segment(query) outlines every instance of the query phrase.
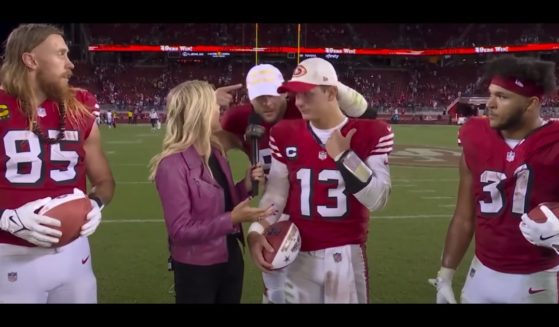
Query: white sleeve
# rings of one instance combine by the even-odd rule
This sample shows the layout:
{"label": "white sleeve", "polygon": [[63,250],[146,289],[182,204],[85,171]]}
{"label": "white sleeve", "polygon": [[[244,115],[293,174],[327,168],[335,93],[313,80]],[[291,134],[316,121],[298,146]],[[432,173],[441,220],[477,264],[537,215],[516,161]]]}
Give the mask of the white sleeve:
{"label": "white sleeve", "polygon": [[356,193],[354,195],[357,200],[364,205],[371,211],[377,211],[381,209],[386,205],[391,189],[391,180],[387,154],[380,154],[378,155],[371,155],[366,160],[366,165],[372,170],[373,175],[369,183],[363,189]]}
{"label": "white sleeve", "polygon": [[338,81],[337,89],[338,87],[338,102],[341,110],[347,115],[351,117],[359,117],[363,115],[367,109],[368,104],[364,96],[355,90],[345,85]]}
{"label": "white sleeve", "polygon": [[269,206],[273,203],[277,211],[277,215],[273,215],[266,217],[262,223],[256,222],[252,223],[248,231],[253,231],[262,232],[264,228],[279,220],[284,210],[287,200],[290,184],[289,186],[288,170],[286,165],[272,156],[271,168],[270,169],[264,193],[259,203],[259,208],[264,208]]}

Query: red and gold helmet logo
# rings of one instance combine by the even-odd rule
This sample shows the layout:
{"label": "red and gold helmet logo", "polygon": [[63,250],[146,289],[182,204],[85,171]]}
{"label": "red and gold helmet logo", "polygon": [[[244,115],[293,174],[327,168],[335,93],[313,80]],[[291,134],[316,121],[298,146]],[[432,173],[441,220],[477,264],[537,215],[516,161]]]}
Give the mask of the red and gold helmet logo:
{"label": "red and gold helmet logo", "polygon": [[301,65],[298,65],[294,71],[293,73],[293,77],[300,77],[308,73],[305,67]]}

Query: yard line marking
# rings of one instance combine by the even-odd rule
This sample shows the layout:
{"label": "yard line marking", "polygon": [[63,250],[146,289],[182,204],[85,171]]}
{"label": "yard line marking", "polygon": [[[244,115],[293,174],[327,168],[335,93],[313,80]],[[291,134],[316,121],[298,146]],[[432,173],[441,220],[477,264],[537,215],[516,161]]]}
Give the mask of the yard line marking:
{"label": "yard line marking", "polygon": [[143,138],[157,136],[158,134],[154,132],[150,133],[138,134],[135,134],[136,137],[140,137]]}
{"label": "yard line marking", "polygon": [[[447,214],[433,214],[411,215],[400,215],[378,216],[373,216],[372,219],[403,219],[426,218],[449,218],[451,215],[451,213]],[[161,218],[162,219],[103,219],[102,222],[105,223],[163,223],[165,219]]]}
{"label": "yard line marking", "polygon": [[427,196],[423,197],[420,198],[424,199],[451,199],[454,197],[450,196]]}
{"label": "yard line marking", "polygon": [[459,179],[453,178],[454,179],[443,178],[439,179],[433,178],[435,179],[393,179],[392,182],[436,182],[457,182],[458,180]]}
{"label": "yard line marking", "polygon": [[111,166],[143,166],[147,168],[149,166],[145,163],[124,163],[122,164],[111,164]]}
{"label": "yard line marking", "polygon": [[115,140],[111,141],[107,141],[107,144],[140,144],[144,142],[141,140],[136,140],[132,141],[126,140]]}

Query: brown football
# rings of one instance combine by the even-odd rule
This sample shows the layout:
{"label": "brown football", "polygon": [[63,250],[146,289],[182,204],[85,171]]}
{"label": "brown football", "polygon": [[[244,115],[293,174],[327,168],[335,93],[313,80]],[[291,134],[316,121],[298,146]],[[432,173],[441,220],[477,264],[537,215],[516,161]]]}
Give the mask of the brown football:
{"label": "brown football", "polygon": [[[41,210],[41,214],[61,221],[61,227],[52,227],[59,230],[63,233],[58,242],[55,246],[58,247],[65,245],[75,240],[80,236],[81,228],[86,221],[86,216],[92,208],[90,199],[84,196],[79,198],[69,199],[68,201],[60,200],[63,196],[54,199]],[[71,193],[68,197],[74,197]]]}
{"label": "brown football", "polygon": [[544,205],[550,209],[555,215],[559,217],[559,202],[546,202],[540,204],[534,208],[528,213],[528,217],[532,220],[538,223],[545,223],[547,220],[547,218],[540,208],[543,204]]}

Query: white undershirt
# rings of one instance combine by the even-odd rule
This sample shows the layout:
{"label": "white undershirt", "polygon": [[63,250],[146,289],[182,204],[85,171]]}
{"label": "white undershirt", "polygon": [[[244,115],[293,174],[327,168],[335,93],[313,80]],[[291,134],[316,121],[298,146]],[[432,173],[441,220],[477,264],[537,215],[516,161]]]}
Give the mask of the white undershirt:
{"label": "white undershirt", "polygon": [[329,129],[319,129],[313,125],[311,121],[310,125],[313,132],[320,140],[322,144],[326,144],[326,143],[328,139],[331,135],[334,130],[339,129],[347,123],[348,119],[346,116],[341,123],[334,127]]}
{"label": "white undershirt", "polygon": [[523,140],[513,139],[506,138],[504,139],[508,146],[512,149],[513,149]]}
{"label": "white undershirt", "polygon": [[[520,143],[524,141],[524,139],[519,140],[517,139],[504,138],[505,141],[510,148],[513,149]],[[538,128],[548,123],[548,121],[541,118],[540,117]]]}

